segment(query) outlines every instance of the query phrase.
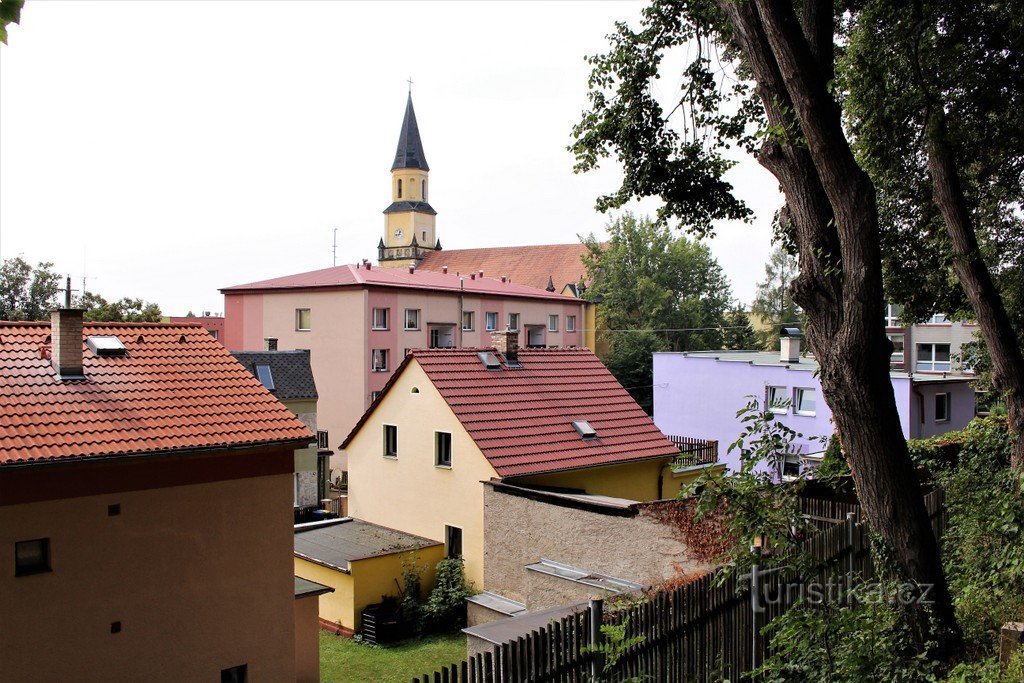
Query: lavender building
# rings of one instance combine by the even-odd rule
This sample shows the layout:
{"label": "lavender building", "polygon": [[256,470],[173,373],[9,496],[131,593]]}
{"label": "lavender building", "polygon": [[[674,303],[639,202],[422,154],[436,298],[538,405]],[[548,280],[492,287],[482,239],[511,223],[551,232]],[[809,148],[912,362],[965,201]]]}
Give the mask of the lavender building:
{"label": "lavender building", "polygon": [[[730,468],[737,468],[739,460],[737,453],[726,453],[728,446],[736,440],[742,429],[736,413],[754,396],[765,406],[785,399],[792,403],[791,407],[774,409],[780,421],[804,436],[797,442],[801,453],[785,465],[785,474],[793,474],[820,461],[822,445],[812,437],[829,437],[834,431],[831,411],[823,399],[813,357],[799,355],[799,336],[790,340],[783,338],[782,352],[730,351],[654,353],[654,420],[662,432],[719,441],[720,461]],[[965,427],[975,414],[975,394],[968,376],[939,372],[935,373],[892,371],[892,385],[904,434],[907,438],[923,438]]]}

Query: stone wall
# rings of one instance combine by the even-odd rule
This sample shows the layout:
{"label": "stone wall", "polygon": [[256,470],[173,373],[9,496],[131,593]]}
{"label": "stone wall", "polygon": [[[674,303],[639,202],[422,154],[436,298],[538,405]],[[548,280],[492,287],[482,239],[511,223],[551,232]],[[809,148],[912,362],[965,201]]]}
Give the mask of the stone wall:
{"label": "stone wall", "polygon": [[525,603],[529,611],[548,608],[605,594],[601,589],[528,570],[525,565],[546,559],[647,586],[676,575],[678,568],[687,573],[701,572],[712,568],[693,559],[684,544],[673,536],[672,530],[641,512],[645,504],[638,504],[627,507],[576,504],[559,497],[489,482],[484,482],[484,556],[485,590]]}

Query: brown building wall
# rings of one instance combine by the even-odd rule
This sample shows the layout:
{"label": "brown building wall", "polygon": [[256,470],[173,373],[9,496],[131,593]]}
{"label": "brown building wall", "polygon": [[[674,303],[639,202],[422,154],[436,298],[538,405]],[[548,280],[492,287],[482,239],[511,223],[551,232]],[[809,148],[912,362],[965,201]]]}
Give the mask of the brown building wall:
{"label": "brown building wall", "polygon": [[295,662],[296,670],[295,679],[297,683],[318,683],[320,679],[319,644],[319,619],[318,612],[319,596],[313,595],[294,600],[295,642]]}
{"label": "brown building wall", "polygon": [[[292,569],[292,451],[277,452],[280,473],[244,479],[198,483],[0,506],[0,676],[8,680],[105,680],[217,680],[222,669],[246,663],[250,680],[295,680],[294,583]],[[51,546],[51,572],[15,578],[15,541],[49,537]],[[108,505],[120,504],[120,515],[109,516]],[[121,632],[112,634],[112,622],[120,622]],[[245,468],[244,456],[235,465]]]}
{"label": "brown building wall", "polygon": [[689,557],[685,544],[674,538],[670,529],[646,515],[618,516],[554,504],[498,491],[493,484],[484,483],[484,562],[486,590],[526,604],[528,610],[545,609],[592,597],[601,597],[603,590],[525,570],[525,566],[543,558],[648,586],[676,574],[676,564],[687,573],[711,568]]}

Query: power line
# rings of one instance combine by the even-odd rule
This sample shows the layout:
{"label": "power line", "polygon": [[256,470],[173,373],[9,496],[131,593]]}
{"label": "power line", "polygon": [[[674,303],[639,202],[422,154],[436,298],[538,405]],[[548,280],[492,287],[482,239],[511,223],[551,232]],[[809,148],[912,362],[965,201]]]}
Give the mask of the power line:
{"label": "power line", "polygon": [[[595,331],[614,332],[675,332],[698,331],[706,331],[736,329],[743,329],[753,326],[749,325],[737,325],[735,326],[693,327],[694,328],[630,328],[622,329],[600,328],[595,328]],[[801,321],[792,321],[794,322],[773,323],[772,326],[793,325],[800,325]]]}

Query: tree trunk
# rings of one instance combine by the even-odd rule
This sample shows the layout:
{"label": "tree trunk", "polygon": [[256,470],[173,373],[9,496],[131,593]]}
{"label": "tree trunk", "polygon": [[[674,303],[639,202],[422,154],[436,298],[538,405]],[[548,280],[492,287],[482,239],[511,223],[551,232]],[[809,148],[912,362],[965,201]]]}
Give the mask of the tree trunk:
{"label": "tree trunk", "polygon": [[1024,473],[1024,357],[1000,296],[982,256],[959,178],[953,154],[946,137],[945,114],[937,106],[927,129],[928,170],[933,182],[933,199],[944,219],[954,252],[953,267],[975,313],[992,362],[994,386],[1007,405],[1010,431],[1014,434],[1011,466],[1018,472]]}
{"label": "tree trunk", "polygon": [[[822,30],[831,32],[832,22],[819,19],[811,26],[800,27],[790,4],[761,0],[746,2],[719,0],[735,31],[734,39],[748,60],[772,127],[786,131],[786,138],[770,140],[761,151],[760,162],[781,181],[800,254],[801,273],[794,285],[794,298],[808,314],[808,339],[820,364],[822,390],[833,415],[868,520],[892,551],[903,579],[931,585],[942,650],[957,648],[960,638],[938,548],[923,501],[922,493],[902,432],[889,373],[890,346],[884,332],[881,259],[874,187],[855,161],[841,126],[839,110],[826,89],[826,77],[831,71],[832,50],[823,48]],[[828,64],[818,65],[816,58],[828,60]]]}

